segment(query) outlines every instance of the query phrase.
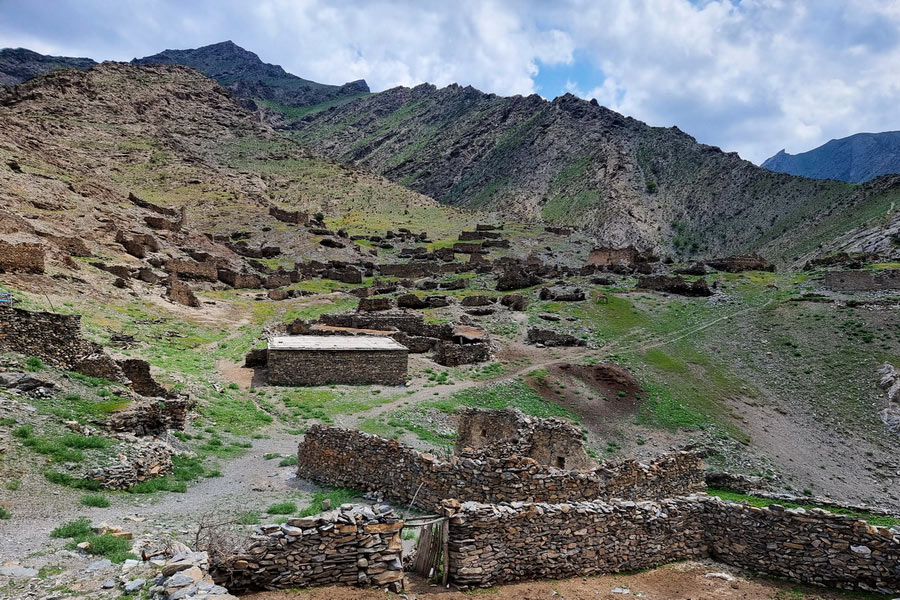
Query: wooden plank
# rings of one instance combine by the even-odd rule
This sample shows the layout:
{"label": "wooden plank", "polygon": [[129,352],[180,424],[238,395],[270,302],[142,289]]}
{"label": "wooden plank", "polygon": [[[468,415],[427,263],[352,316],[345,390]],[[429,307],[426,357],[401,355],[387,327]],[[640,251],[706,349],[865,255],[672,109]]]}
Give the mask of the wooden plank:
{"label": "wooden plank", "polygon": [[448,582],[449,570],[449,519],[445,519],[441,525],[441,535],[443,559],[443,570],[442,585],[446,587]]}

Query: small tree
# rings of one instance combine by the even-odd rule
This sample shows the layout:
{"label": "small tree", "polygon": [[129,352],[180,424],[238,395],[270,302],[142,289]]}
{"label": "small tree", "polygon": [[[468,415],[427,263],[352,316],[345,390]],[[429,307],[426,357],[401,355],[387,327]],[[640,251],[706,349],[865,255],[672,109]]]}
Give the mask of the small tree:
{"label": "small tree", "polygon": [[316,213],[315,213],[314,217],[316,221],[324,221],[324,215],[322,212],[318,212]]}

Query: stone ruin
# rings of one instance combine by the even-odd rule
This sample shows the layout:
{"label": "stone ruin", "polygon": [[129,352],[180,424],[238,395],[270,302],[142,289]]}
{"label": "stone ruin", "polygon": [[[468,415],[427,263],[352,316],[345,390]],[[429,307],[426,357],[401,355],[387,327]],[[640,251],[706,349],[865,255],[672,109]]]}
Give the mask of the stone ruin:
{"label": "stone ruin", "polygon": [[572,347],[587,346],[586,340],[578,338],[573,335],[556,331],[551,329],[547,329],[535,327],[529,327],[527,331],[527,339],[528,343],[548,347]]}
{"label": "stone ruin", "polygon": [[587,266],[594,266],[606,271],[612,271],[631,270],[642,264],[648,264],[659,260],[650,251],[640,251],[633,246],[623,247],[624,248],[602,247],[593,249],[589,254],[587,261]]}
{"label": "stone ruin", "polygon": [[38,244],[29,243],[11,244],[0,240],[0,273],[14,273],[18,272],[36,274],[42,274],[45,270],[45,250]]}
{"label": "stone ruin", "polygon": [[584,448],[581,432],[578,428],[558,419],[541,419],[530,417],[517,410],[488,410],[469,408],[458,415],[456,454],[480,454],[497,457],[522,456],[532,458],[540,464],[561,469],[584,470],[596,467],[596,462],[589,457]]}
{"label": "stone ruin", "polygon": [[80,326],[81,315],[63,315],[49,312],[31,311],[0,305],[0,349],[30,356],[37,356],[51,366],[109,380],[129,387],[134,396],[133,401],[125,408],[110,414],[104,426],[123,441],[119,448],[118,463],[88,472],[87,477],[100,483],[105,489],[125,489],[149,478],[168,473],[172,467],[171,457],[175,452],[168,444],[150,436],[159,436],[171,429],[184,429],[189,412],[196,403],[187,396],[170,393],[151,377],[149,364],[139,359],[115,360],[98,344],[82,337]]}
{"label": "stone ruin", "polygon": [[893,365],[886,362],[878,372],[881,376],[878,386],[885,391],[887,405],[879,414],[882,420],[889,429],[896,434],[900,434],[900,371]]}
{"label": "stone ruin", "polygon": [[722,258],[718,258],[706,261],[706,265],[717,270],[731,273],[735,273],[753,270],[775,272],[775,265],[769,263],[761,256],[754,254],[748,254],[746,255],[734,255]]}
{"label": "stone ruin", "polygon": [[900,289],[900,269],[888,269],[877,271],[863,269],[861,270],[829,271],[825,273],[825,287],[837,291],[869,291],[892,290]]}
{"label": "stone ruin", "polygon": [[640,277],[637,284],[637,288],[693,297],[704,297],[711,296],[713,293],[704,279],[698,279],[692,282],[686,280],[680,276],[652,275]]}

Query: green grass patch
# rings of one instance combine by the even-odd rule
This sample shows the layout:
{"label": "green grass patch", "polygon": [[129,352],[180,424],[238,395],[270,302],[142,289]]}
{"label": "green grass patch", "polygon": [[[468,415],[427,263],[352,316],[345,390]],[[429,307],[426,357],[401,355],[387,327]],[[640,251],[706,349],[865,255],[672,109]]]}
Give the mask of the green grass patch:
{"label": "green grass patch", "polygon": [[789,508],[802,508],[806,509],[819,508],[832,513],[863,520],[871,525],[889,527],[900,525],[900,519],[888,516],[844,509],[806,504],[801,504],[749,495],[730,491],[711,488],[707,490],[708,494],[726,500],[736,502],[744,502],[757,507],[765,507],[776,504]]}
{"label": "green grass patch", "polygon": [[298,460],[296,456],[289,456],[285,457],[279,461],[278,466],[281,467],[294,466],[298,464]]}
{"label": "green grass patch", "polygon": [[353,502],[361,496],[360,492],[347,488],[333,488],[328,490],[322,490],[314,492],[311,505],[303,509],[299,514],[300,517],[305,517],[315,515],[323,512],[323,500],[330,500],[332,509],[338,508],[340,505]]}
{"label": "green grass patch", "polygon": [[80,504],[88,507],[105,508],[110,506],[110,502],[107,496],[100,494],[91,494],[83,496],[80,500]]}
{"label": "green grass patch", "polygon": [[557,417],[577,423],[581,420],[576,413],[557,404],[545,400],[530,386],[520,379],[515,379],[481,387],[467,389],[454,394],[449,398],[427,404],[444,412],[451,413],[456,412],[460,406],[497,410],[509,408],[516,408],[527,414],[542,418]]}
{"label": "green grass patch", "polygon": [[266,512],[271,515],[283,515],[292,514],[297,511],[297,506],[295,502],[286,501],[286,502],[277,503],[269,506]]}
{"label": "green grass patch", "polygon": [[89,519],[85,517],[79,517],[78,519],[65,523],[53,529],[50,535],[53,538],[73,538],[89,536],[93,533],[91,529],[91,523]]}
{"label": "green grass patch", "polygon": [[0,520],[8,520],[12,518],[12,513],[4,507],[0,507]]}

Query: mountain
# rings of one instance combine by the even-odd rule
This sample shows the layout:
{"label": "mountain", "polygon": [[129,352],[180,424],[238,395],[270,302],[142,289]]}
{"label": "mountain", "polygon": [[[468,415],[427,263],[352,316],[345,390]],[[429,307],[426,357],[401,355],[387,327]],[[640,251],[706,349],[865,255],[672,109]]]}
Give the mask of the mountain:
{"label": "mountain", "polygon": [[762,163],[762,167],[773,171],[820,179],[830,179],[851,182],[865,182],[882,175],[900,173],[900,130],[880,133],[860,133],[839,139],[833,139],[819,147],[803,153],[792,155],[782,150]]}
{"label": "mountain", "polygon": [[0,51],[0,86],[7,87],[15,85],[42,74],[61,69],[68,68],[87,69],[97,64],[94,60],[87,58],[66,57],[43,55],[24,48],[5,48]]}
{"label": "mountain", "polygon": [[633,244],[658,251],[700,256],[758,249],[764,238],[774,253],[792,258],[791,235],[805,231],[800,225],[825,214],[840,214],[854,204],[854,187],[846,183],[801,178],[769,171],[715,147],[702,144],[677,128],[654,127],[568,94],[549,102],[537,96],[501,97],[454,84],[441,89],[425,84],[412,88],[398,87],[302,117],[290,125],[295,140],[337,159],[362,166],[449,205],[500,211],[511,218],[538,219],[582,227],[596,235],[600,243],[621,246]]}
{"label": "mountain", "polygon": [[173,64],[189,66],[216,80],[238,97],[271,102],[274,108],[310,106],[341,99],[355,97],[370,92],[365,80],[353,81],[340,86],[317,83],[288,73],[281,66],[264,63],[255,53],[245,50],[229,40],[195,49],[179,50],[166,50],[157,54],[131,61],[137,65],[162,64]]}

